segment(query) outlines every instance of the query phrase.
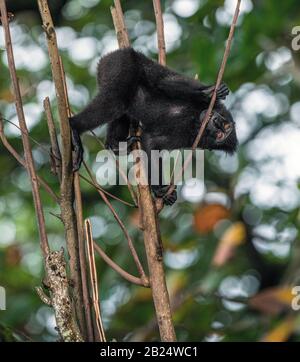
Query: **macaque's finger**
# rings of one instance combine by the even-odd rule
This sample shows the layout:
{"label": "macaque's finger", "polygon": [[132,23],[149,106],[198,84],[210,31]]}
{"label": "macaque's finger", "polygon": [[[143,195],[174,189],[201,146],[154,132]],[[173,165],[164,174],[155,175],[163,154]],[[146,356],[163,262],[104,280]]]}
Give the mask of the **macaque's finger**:
{"label": "macaque's finger", "polygon": [[79,170],[80,167],[83,160],[83,154],[84,152],[80,137],[78,131],[74,129],[71,129],[72,133],[72,137],[73,157],[73,170],[74,172]]}

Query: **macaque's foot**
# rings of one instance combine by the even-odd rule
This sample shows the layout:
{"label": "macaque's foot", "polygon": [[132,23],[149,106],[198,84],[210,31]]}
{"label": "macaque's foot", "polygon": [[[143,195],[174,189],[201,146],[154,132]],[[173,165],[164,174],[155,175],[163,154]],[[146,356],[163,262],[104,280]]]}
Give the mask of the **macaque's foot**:
{"label": "macaque's foot", "polygon": [[[225,83],[222,83],[218,89],[217,92],[217,99],[222,100],[224,100],[230,92],[229,89]],[[203,93],[207,95],[210,99],[212,97],[215,87],[216,86],[211,86],[204,90]]]}
{"label": "macaque's foot", "polygon": [[116,156],[118,156],[122,154],[123,154],[123,150],[119,148],[119,144],[113,144],[106,142],[105,144],[105,148],[108,150],[112,151]]}
{"label": "macaque's foot", "polygon": [[169,195],[168,192],[171,186],[169,185],[162,185],[164,186],[159,185],[155,185],[151,187],[154,194],[156,198],[162,198],[165,205],[171,206],[172,205],[176,202],[177,198],[177,194],[176,187]]}
{"label": "macaque's foot", "polygon": [[83,160],[83,152],[84,152],[80,136],[77,130],[72,128],[71,129],[72,140],[73,158],[73,170],[74,172],[79,170],[80,167]]}
{"label": "macaque's foot", "polygon": [[140,141],[141,141],[140,137],[136,136],[130,136],[124,141],[122,143],[126,142],[127,144],[125,148],[120,148],[119,146],[119,142],[114,141],[112,142],[107,141],[104,148],[109,149],[116,155],[125,155],[130,153],[131,151],[131,147],[135,142]]}
{"label": "macaque's foot", "polygon": [[222,83],[218,89],[217,94],[217,98],[222,100],[226,99],[226,98],[228,95],[230,91],[228,87],[225,83]]}
{"label": "macaque's foot", "polygon": [[129,136],[128,138],[127,136],[126,142],[127,140],[127,145],[128,149],[131,148],[132,145],[136,142],[141,142],[141,138],[138,136]]}

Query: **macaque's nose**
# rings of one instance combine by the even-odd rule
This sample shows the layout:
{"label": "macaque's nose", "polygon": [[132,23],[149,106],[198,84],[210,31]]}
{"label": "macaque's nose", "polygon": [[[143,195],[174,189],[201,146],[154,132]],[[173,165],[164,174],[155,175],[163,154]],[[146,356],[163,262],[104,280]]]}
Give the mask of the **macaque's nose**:
{"label": "macaque's nose", "polygon": [[216,128],[220,130],[225,133],[226,129],[225,126],[226,128],[227,123],[225,123],[225,120],[221,119],[217,116],[213,118],[213,123],[215,127]]}

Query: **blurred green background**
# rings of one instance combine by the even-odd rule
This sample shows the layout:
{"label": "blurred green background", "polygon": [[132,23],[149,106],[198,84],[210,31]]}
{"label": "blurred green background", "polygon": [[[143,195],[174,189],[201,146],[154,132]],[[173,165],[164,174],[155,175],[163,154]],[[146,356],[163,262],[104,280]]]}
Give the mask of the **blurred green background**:
{"label": "blurred green background", "polygon": [[[292,29],[300,23],[300,1],[242,0],[241,13],[224,79],[232,91],[227,101],[236,122],[240,146],[237,154],[230,156],[216,152],[205,152],[205,188],[199,183],[184,185],[180,190],[180,201],[172,207],[165,207],[160,217],[168,284],[171,298],[175,305],[174,316],[176,330],[179,341],[258,341],[263,340],[300,341],[300,316],[290,307],[294,297],[290,289],[300,284],[300,245],[299,241],[300,115],[299,87],[300,83],[300,52],[291,50]],[[30,187],[26,173],[0,144],[0,285],[6,289],[6,311],[0,311],[0,339],[9,334],[4,328],[9,327],[17,338],[23,340],[52,341],[57,339],[53,311],[39,300],[33,288],[41,283],[43,269]],[[235,5],[235,0],[168,0],[163,3],[168,66],[190,76],[197,74],[203,83],[214,83],[220,64]],[[118,48],[110,14],[111,0],[69,0],[65,1],[51,1],[59,46],[66,72],[71,105],[74,112],[80,111],[96,92],[95,71],[99,56]],[[15,59],[23,97],[25,113],[31,136],[43,146],[32,144],[37,170],[57,190],[57,179],[49,172],[49,140],[42,107],[43,98],[50,96],[55,116],[56,103],[45,39],[35,1],[16,0],[6,7],[16,15],[11,27]],[[149,290],[130,285],[97,258],[102,311],[108,339],[125,340],[156,340],[158,336],[153,320],[154,312]],[[131,273],[137,274],[125,240],[113,217],[94,189],[82,181],[82,188],[85,217],[91,217],[95,238],[111,257]],[[152,1],[123,0],[122,4],[133,47],[157,59],[155,24]],[[0,26],[0,109],[4,118],[17,123],[6,58],[3,30]],[[50,244],[54,250],[64,246],[63,228],[58,219],[51,214],[60,211],[42,190],[42,195]],[[112,201],[129,230],[146,266],[142,238],[136,227],[137,219],[136,210]],[[86,133],[84,137],[86,161],[96,170],[95,157],[100,148],[95,138]],[[19,129],[6,122],[5,131],[11,143],[21,152]],[[126,187],[113,186],[108,191],[130,201]],[[96,132],[102,138],[105,134],[104,126]]]}

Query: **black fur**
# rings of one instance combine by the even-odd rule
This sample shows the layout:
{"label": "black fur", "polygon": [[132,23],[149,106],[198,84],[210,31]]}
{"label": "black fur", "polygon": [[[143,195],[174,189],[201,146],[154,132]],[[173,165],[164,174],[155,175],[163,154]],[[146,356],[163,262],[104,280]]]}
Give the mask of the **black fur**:
{"label": "black fur", "polygon": [[[97,75],[99,87],[99,93],[83,111],[70,119],[71,127],[74,133],[78,134],[108,122],[108,129],[106,146],[116,150],[120,141],[126,141],[129,133],[130,124],[142,123],[142,146],[149,155],[151,150],[190,148],[194,141],[209,104],[215,86],[205,86],[198,81],[181,75],[170,69],[163,66],[130,48],[125,48],[111,53],[103,57],[99,62]],[[234,152],[237,146],[237,141],[234,122],[230,113],[221,102],[228,95],[229,91],[226,85],[222,83],[217,93],[217,100],[211,120],[198,147],[209,149],[219,149],[230,153]],[[78,158],[76,167],[80,166],[81,159]]]}

